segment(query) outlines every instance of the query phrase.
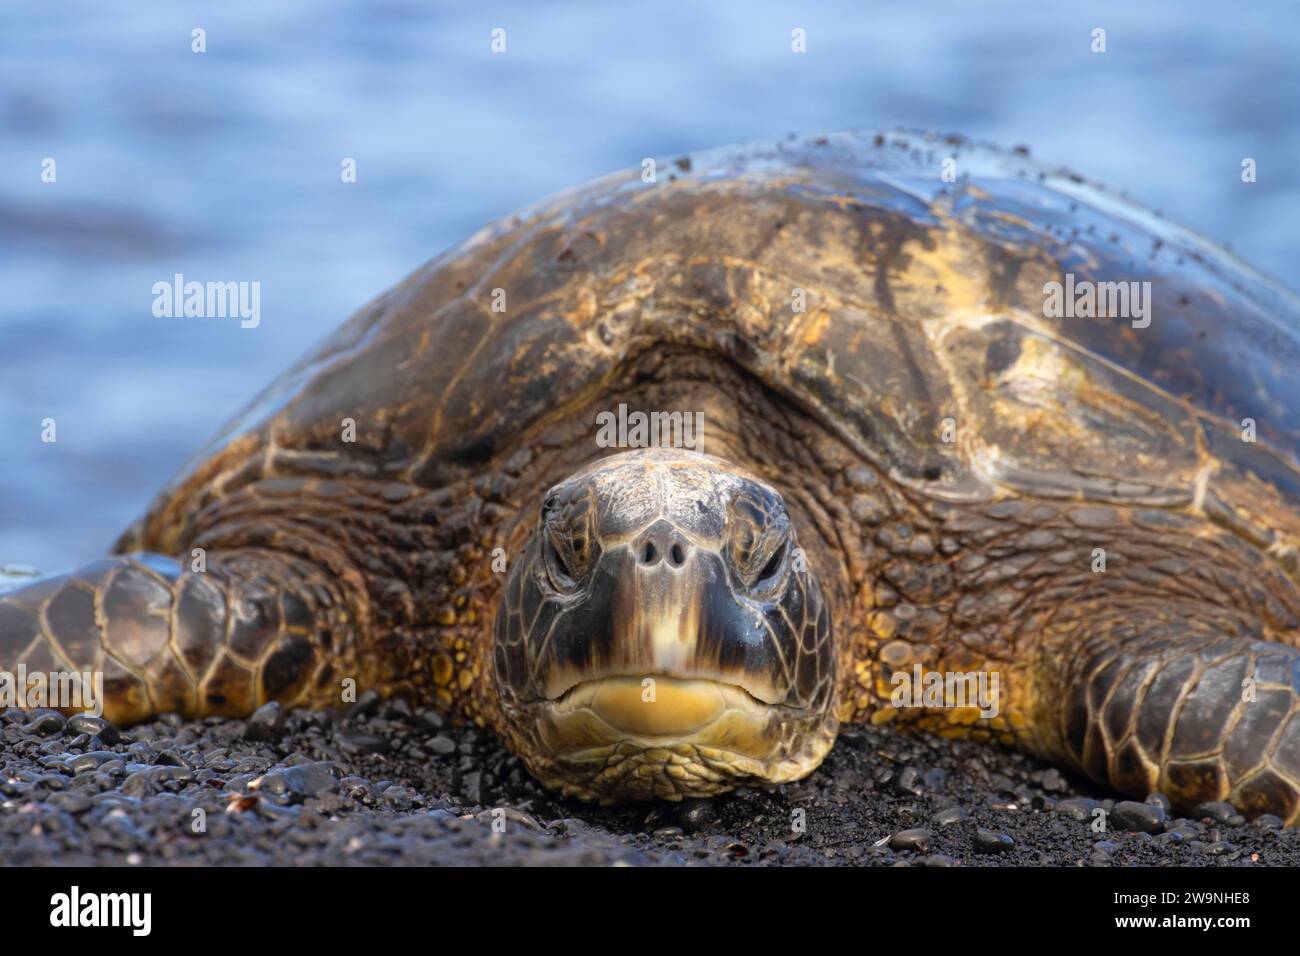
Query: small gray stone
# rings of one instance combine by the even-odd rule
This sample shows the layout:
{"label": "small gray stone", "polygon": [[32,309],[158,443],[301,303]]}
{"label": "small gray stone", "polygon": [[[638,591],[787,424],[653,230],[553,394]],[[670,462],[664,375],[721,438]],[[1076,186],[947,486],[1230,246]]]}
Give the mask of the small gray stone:
{"label": "small gray stone", "polygon": [[892,836],[888,844],[890,848],[897,851],[910,850],[924,852],[928,850],[931,833],[927,828],[913,828],[897,832]]}
{"label": "small gray stone", "polygon": [[247,720],[244,735],[245,740],[267,742],[279,739],[283,731],[285,716],[278,702],[273,701],[257,709],[251,717]]}
{"label": "small gray stone", "polygon": [[1045,771],[1042,776],[1041,785],[1042,789],[1049,792],[1062,792],[1068,789],[1068,784],[1062,775],[1054,767]]}
{"label": "small gray stone", "polygon": [[347,719],[354,719],[361,717],[368,716],[376,711],[382,699],[378,692],[372,688],[362,693],[355,703],[350,706],[346,714]]}
{"label": "small gray stone", "polygon": [[1235,808],[1229,803],[1218,801],[1200,803],[1191,811],[1191,816],[1198,820],[1208,818],[1217,823],[1227,823],[1229,819],[1238,814]]}
{"label": "small gray stone", "polygon": [[1100,805],[1097,801],[1086,798],[1069,798],[1056,803],[1053,812],[1058,813],[1075,820],[1085,822],[1092,820],[1094,810]]}
{"label": "small gray stone", "polygon": [[368,734],[355,734],[349,735],[339,734],[338,740],[341,747],[348,752],[360,755],[387,753],[391,751],[391,745],[389,741],[381,737]]}
{"label": "small gray stone", "polygon": [[434,753],[442,755],[448,755],[454,753],[457,747],[456,742],[444,735],[439,735],[434,737],[427,742],[427,749]]}
{"label": "small gray stone", "polygon": [[256,788],[275,794],[284,794],[301,799],[337,789],[338,783],[332,772],[332,764],[328,762],[316,762],[277,769],[269,772],[256,781]]}
{"label": "small gray stone", "polygon": [[950,807],[937,813],[932,817],[932,821],[936,826],[943,827],[952,826],[964,822],[969,819],[969,814],[964,808],[958,807]]}
{"label": "small gray stone", "polygon": [[154,759],[153,766],[174,766],[192,768],[189,762],[176,751],[168,749],[158,753]]}
{"label": "small gray stone", "polygon": [[1015,846],[1015,840],[1008,834],[983,828],[977,828],[973,844],[975,852],[985,854],[1010,852]]}
{"label": "small gray stone", "polygon": [[676,814],[677,823],[685,833],[695,833],[707,827],[713,823],[716,817],[716,811],[712,800],[706,799],[687,799],[682,802]]}
{"label": "small gray stone", "polygon": [[921,796],[924,791],[921,780],[921,774],[918,768],[906,765],[892,781],[892,788],[897,792],[906,796]]}
{"label": "small gray stone", "polygon": [[1161,807],[1167,814],[1171,812],[1171,804],[1169,798],[1165,795],[1157,791],[1151,793],[1146,797],[1144,802],[1150,805]]}
{"label": "small gray stone", "polygon": [[479,804],[483,803],[482,794],[482,773],[478,771],[473,771],[462,775],[462,785],[467,802],[474,804]]}

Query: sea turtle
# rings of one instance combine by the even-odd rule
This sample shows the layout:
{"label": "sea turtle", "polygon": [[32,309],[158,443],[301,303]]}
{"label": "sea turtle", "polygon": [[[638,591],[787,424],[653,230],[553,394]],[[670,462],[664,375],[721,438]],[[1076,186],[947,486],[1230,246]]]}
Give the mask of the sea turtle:
{"label": "sea turtle", "polygon": [[473,236],[370,304],[273,385],[172,481],[106,560],[16,588],[0,599],[0,665],[32,671],[103,671],[109,719],[130,722],[158,713],[244,715],[265,702],[330,706],[350,687],[412,696],[496,731],[545,785],[593,801],[716,794],[745,781],[791,781],[815,770],[844,722],[871,721],[1014,745],[1135,796],[1162,789],[1178,808],[1226,798],[1248,813],[1300,819],[1300,413],[1300,300],[1213,245],[1106,190],[1008,151],[925,134],[852,133],[712,151],[611,176],[537,205]]}

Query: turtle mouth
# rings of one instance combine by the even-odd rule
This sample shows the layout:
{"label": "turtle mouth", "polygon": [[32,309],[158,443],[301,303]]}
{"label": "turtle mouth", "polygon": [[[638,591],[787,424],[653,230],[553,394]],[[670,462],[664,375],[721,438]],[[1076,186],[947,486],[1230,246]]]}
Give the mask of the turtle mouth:
{"label": "turtle mouth", "polygon": [[777,783],[802,777],[816,767],[834,740],[835,723],[819,713],[805,713],[765,701],[737,683],[705,677],[684,677],[656,674],[599,676],[574,683],[556,697],[536,699],[532,706],[528,744],[520,754],[542,783],[567,795],[606,804],[653,798],[679,800],[686,796],[708,796],[727,791],[745,779]]}
{"label": "turtle mouth", "polygon": [[605,676],[578,682],[547,703],[548,714],[556,722],[602,724],[611,732],[631,737],[679,739],[703,735],[711,726],[728,717],[734,722],[766,725],[774,707],[738,684],[707,678],[685,678],[662,674]]}

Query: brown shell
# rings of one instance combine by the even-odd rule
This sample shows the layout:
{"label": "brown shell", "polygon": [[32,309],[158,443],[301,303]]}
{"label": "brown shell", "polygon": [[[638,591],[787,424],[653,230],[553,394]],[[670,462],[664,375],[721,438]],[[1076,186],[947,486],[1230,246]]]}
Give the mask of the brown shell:
{"label": "brown shell", "polygon": [[[859,450],[898,477],[945,496],[988,496],[1001,489],[1223,509],[1265,529],[1297,528],[1285,502],[1299,500],[1300,301],[1211,243],[1079,178],[995,149],[924,134],[853,133],[712,151],[660,164],[655,182],[643,182],[641,169],[619,173],[538,204],[468,239],[365,307],[256,399],[157,499],[147,522],[183,512],[200,486],[223,487],[221,449],[260,447],[266,472],[404,478],[430,487],[491,466],[525,430],[592,395],[620,364],[663,342],[692,346],[727,356],[770,387],[817,412]],[[1137,329],[1128,321],[1044,318],[1045,282],[1077,280],[1151,282],[1151,326]],[[341,421],[355,419],[357,442],[340,443]],[[1259,441],[1242,442],[1242,419],[1255,421]],[[943,159],[955,158],[956,182],[945,182]],[[123,542],[149,539],[146,524]]]}

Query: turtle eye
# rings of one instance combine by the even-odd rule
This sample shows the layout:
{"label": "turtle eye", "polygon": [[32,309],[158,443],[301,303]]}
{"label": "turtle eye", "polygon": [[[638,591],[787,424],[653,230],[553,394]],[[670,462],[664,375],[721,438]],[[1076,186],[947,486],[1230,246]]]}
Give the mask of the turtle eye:
{"label": "turtle eye", "polygon": [[788,546],[788,539],[782,540],[766,564],[756,577],[755,586],[761,588],[770,583],[779,575]]}
{"label": "turtle eye", "polygon": [[590,523],[591,511],[585,498],[573,499],[548,496],[543,508],[539,531],[547,577],[556,591],[563,592],[573,591],[585,576],[591,563],[593,550]]}
{"label": "turtle eye", "polygon": [[554,564],[557,571],[563,576],[570,579],[574,577],[573,573],[565,559],[563,554],[557,546],[551,536],[548,534],[545,539],[545,546],[547,550],[549,560]]}
{"label": "turtle eye", "polygon": [[765,535],[749,567],[758,569],[747,574],[742,570],[742,577],[754,595],[766,595],[777,589],[785,579],[788,562],[787,557],[791,550],[791,535],[788,524]]}
{"label": "turtle eye", "polygon": [[731,530],[728,545],[729,556],[735,572],[745,587],[760,592],[772,589],[783,579],[790,547],[791,527],[780,501],[757,501],[743,494],[731,504]]}
{"label": "turtle eye", "polygon": [[561,550],[556,544],[551,533],[544,533],[542,546],[548,578],[557,591],[567,591],[573,589],[575,575]]}

